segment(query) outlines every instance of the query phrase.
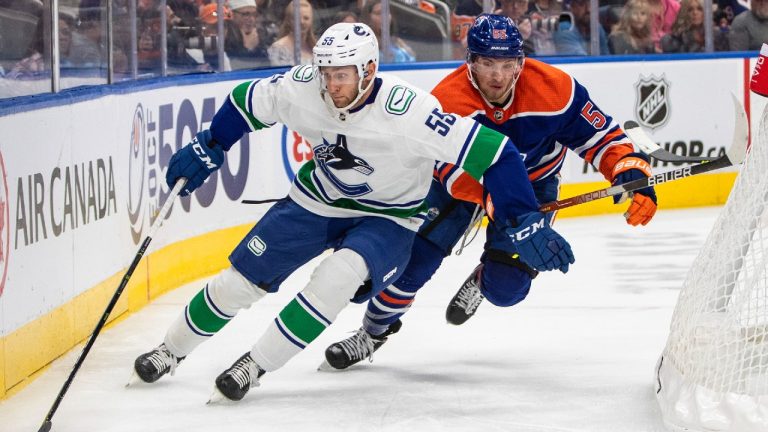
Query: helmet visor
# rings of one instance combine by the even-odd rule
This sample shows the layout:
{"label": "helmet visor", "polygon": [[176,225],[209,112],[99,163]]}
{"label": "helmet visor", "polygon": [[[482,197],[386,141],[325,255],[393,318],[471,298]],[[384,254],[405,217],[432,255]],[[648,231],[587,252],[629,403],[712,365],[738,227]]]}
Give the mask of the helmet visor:
{"label": "helmet visor", "polygon": [[360,80],[356,66],[343,66],[339,67],[319,67],[319,74],[321,85],[324,89],[328,89],[329,86],[348,85],[352,84],[357,85]]}
{"label": "helmet visor", "polygon": [[503,79],[511,79],[516,80],[522,70],[523,64],[523,57],[507,58],[497,58],[481,57],[477,56],[469,65],[474,76],[481,79],[488,79],[496,77]]}

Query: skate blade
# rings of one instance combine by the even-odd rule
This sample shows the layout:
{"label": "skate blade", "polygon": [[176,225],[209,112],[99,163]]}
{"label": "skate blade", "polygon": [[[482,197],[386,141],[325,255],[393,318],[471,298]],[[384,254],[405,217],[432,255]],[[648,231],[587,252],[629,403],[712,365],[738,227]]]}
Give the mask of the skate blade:
{"label": "skate blade", "polygon": [[335,368],[329,364],[327,360],[324,360],[323,363],[322,363],[318,366],[317,371],[326,372],[340,372],[346,370],[344,369],[339,369]]}
{"label": "skate blade", "polygon": [[125,385],[125,388],[128,388],[134,386],[137,384],[145,383],[144,382],[138,375],[135,371],[136,370],[132,370],[132,373],[128,381]]}
{"label": "skate blade", "polygon": [[213,392],[206,403],[206,405],[213,405],[220,404],[226,402],[232,402],[225,396],[224,396],[218,388],[214,386],[214,388]]}

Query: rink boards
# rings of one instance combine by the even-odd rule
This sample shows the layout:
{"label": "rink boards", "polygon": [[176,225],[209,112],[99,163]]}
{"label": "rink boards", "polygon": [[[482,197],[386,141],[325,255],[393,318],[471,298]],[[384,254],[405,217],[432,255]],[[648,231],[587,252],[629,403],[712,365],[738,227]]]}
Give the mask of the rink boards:
{"label": "rink boards", "polygon": [[[244,79],[268,76],[272,72],[237,73],[195,78],[179,78],[157,83],[84,90],[45,98],[20,98],[16,107],[0,106],[0,170],[0,396],[22,386],[35,372],[88,336],[114,290],[167,193],[162,174],[173,152],[188,142],[197,130],[206,128],[231,87]],[[179,200],[131,281],[112,318],[140,308],[155,297],[186,282],[211,274],[225,266],[227,253],[267,207],[240,204],[240,200],[283,197],[298,166],[312,156],[302,137],[280,125],[245,136],[227,155],[227,164],[190,198]],[[585,85],[600,108],[621,123],[631,119],[643,124],[658,143],[679,154],[716,155],[729,145],[734,121],[731,92],[744,102],[749,112],[760,112],[763,102],[745,91],[752,59],[734,58],[557,64]],[[730,171],[683,180],[658,187],[661,208],[722,204],[737,173]],[[563,197],[607,186],[600,175],[570,153],[563,170]],[[384,68],[420,87],[431,88],[457,64],[419,65],[406,69]],[[625,211],[606,199],[561,212],[561,217]],[[655,166],[657,173],[676,167],[671,164]]]}

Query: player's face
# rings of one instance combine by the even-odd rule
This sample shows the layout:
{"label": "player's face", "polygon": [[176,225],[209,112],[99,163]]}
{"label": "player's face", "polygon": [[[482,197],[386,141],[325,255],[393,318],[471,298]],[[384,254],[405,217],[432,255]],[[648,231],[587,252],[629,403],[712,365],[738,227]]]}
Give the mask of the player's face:
{"label": "player's face", "polygon": [[504,103],[510,92],[510,90],[518,78],[523,66],[523,58],[500,58],[478,57],[470,65],[473,77],[478,87],[488,101],[495,103]]}
{"label": "player's face", "polygon": [[342,108],[347,106],[358,96],[358,86],[359,78],[357,70],[354,66],[344,66],[340,67],[321,67],[320,72],[322,83],[327,91],[327,95],[333,100],[334,105],[338,108]]}

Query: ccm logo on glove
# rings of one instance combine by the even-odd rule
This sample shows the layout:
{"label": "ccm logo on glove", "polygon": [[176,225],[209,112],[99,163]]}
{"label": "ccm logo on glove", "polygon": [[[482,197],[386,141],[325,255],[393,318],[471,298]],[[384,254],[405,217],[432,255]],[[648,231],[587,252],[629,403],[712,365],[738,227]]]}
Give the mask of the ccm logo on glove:
{"label": "ccm logo on glove", "polygon": [[514,242],[518,242],[523,240],[534,234],[539,230],[545,228],[545,222],[543,216],[538,222],[534,222],[530,225],[526,227],[522,228],[515,232],[510,237]]}
{"label": "ccm logo on glove", "polygon": [[206,164],[206,168],[211,169],[216,169],[217,166],[212,160],[202,147],[196,137],[195,138],[192,143],[193,149],[200,159],[200,160]]}

